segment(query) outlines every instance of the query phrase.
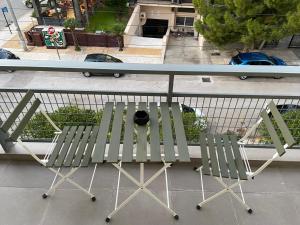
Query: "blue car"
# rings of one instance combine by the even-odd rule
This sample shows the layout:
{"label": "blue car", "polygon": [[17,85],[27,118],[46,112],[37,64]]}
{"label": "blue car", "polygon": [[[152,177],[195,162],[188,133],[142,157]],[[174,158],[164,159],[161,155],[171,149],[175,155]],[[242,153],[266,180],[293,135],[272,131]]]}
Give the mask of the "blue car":
{"label": "blue car", "polygon": [[[267,54],[259,52],[251,52],[247,53],[240,53],[230,59],[229,65],[275,65],[285,66],[287,65],[285,61],[277,57],[273,56],[268,56]],[[247,76],[244,75],[239,77],[241,78],[239,79],[243,80],[247,79]],[[276,78],[281,78],[279,77],[273,77]]]}

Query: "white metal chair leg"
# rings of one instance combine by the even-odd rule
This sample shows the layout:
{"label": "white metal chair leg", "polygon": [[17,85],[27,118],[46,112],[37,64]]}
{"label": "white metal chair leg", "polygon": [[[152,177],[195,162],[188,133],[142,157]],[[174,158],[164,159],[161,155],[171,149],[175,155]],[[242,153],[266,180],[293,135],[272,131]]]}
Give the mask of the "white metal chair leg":
{"label": "white metal chair leg", "polygon": [[[62,177],[61,178],[60,180],[53,185],[51,185],[51,186],[47,192],[46,193],[47,197],[50,193],[54,193],[57,187],[61,185],[62,183],[66,181],[66,179],[74,173],[76,172],[76,169],[72,168],[67,174]],[[61,174],[58,172],[56,172],[56,175]]]}
{"label": "white metal chair leg", "polygon": [[95,197],[95,195],[93,194],[88,190],[84,188],[80,185],[75,182],[69,178],[72,175],[81,167],[76,167],[78,168],[72,168],[70,172],[65,175],[64,175],[56,170],[52,168],[48,168],[48,169],[56,174],[62,178],[55,184],[51,186],[47,192],[43,194],[43,198],[47,198],[50,193],[54,193],[55,189],[64,182],[66,181],[73,185],[84,192],[85,193],[90,196],[93,201],[94,201]]}
{"label": "white metal chair leg", "polygon": [[202,167],[198,167],[201,168],[199,170],[201,183],[202,195],[203,201],[205,201],[204,185],[203,180]]}
{"label": "white metal chair leg", "polygon": [[[253,212],[251,208],[246,204],[242,193],[241,184],[242,181],[239,180],[235,183],[229,186],[224,183],[220,178],[216,177],[215,177],[218,182],[224,187],[224,189],[215,194],[204,200],[200,203],[197,205],[197,209],[199,209],[200,210],[203,205],[220,196],[226,193],[228,193],[232,194],[234,198],[238,200],[247,210],[250,214]],[[242,199],[231,189],[238,185],[240,186],[240,187],[242,198]]]}
{"label": "white metal chair leg", "polygon": [[[117,189],[116,193],[115,206],[115,211],[117,209],[118,203],[119,191],[120,181],[121,171],[119,170],[118,174]],[[119,164],[120,168],[122,167],[122,163],[120,160]]]}
{"label": "white metal chair leg", "polygon": [[[115,209],[107,216],[106,221],[107,222],[111,221],[112,216],[116,214],[119,210],[126,206],[135,196],[141,192],[143,192],[150,196],[153,199],[165,208],[173,215],[175,219],[179,218],[177,214],[169,207],[169,202],[167,198],[167,204],[164,203],[153,194],[147,187],[150,184],[162,173],[165,172],[166,175],[166,170],[169,166],[170,168],[171,163],[164,163],[164,166],[145,182],[144,181],[144,164],[140,162],[140,179],[139,181],[133,177],[121,167],[121,163],[117,163],[119,164],[113,164],[119,171],[118,183],[117,192],[118,194],[120,176],[121,172],[124,175],[135,184],[138,186],[138,189],[132,194],[124,201],[118,206],[117,205],[117,197],[116,200]],[[166,180],[166,186],[168,183],[166,178]]]}

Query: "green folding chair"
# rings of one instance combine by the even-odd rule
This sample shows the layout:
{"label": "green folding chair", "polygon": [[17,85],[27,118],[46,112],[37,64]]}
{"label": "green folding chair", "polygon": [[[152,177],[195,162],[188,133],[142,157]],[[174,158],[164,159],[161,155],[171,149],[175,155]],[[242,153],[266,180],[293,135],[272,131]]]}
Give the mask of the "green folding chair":
{"label": "green folding chair", "polygon": [[[32,91],[28,91],[17,105],[4,123],[3,122],[0,128],[0,143],[5,151],[8,152],[12,144],[16,142],[20,144],[35,160],[55,174],[55,176],[51,185],[47,192],[43,194],[43,198],[47,198],[49,194],[54,193],[57,187],[66,181],[73,185],[88,195],[89,195],[92,201],[96,200],[96,196],[90,192],[96,169],[95,166],[88,190],[77,183],[70,178],[82,165],[87,166],[91,158],[91,155],[84,154],[83,150],[92,148],[95,142],[91,143],[94,139],[89,136],[94,136],[98,129],[96,125],[92,130],[92,127],[74,126],[67,126],[60,130],[46,113],[39,109],[39,110],[45,117],[55,130],[55,135],[43,158],[41,159],[23,142],[20,137],[24,129],[32,117],[37,111],[41,103],[41,101],[37,98],[34,99],[34,94]],[[71,170],[65,174],[60,173],[63,166]],[[34,100],[30,107],[29,106],[32,99]],[[56,182],[56,181],[58,177],[62,178]],[[16,124],[16,128],[12,129],[15,124]],[[64,161],[64,159],[68,159],[68,161]]]}
{"label": "green folding chair", "polygon": [[[230,193],[250,214],[254,211],[246,204],[242,190],[241,183],[253,178],[260,173],[277,158],[285,154],[286,149],[294,145],[295,141],[277,108],[272,100],[260,114],[260,118],[253,127],[248,130],[244,136],[239,141],[236,135],[223,135],[201,134],[200,137],[200,142],[202,162],[202,166],[195,169],[195,170],[200,172],[202,195],[203,201],[196,206],[199,211],[205,204],[226,193]],[[255,171],[252,171],[248,160],[244,146],[248,138],[258,127],[263,122],[277,151],[274,155]],[[221,191],[205,199],[203,180],[203,175],[213,176],[216,180],[223,188]],[[236,194],[232,189],[239,186],[241,197]],[[281,133],[285,143],[282,142],[278,133],[281,132]],[[276,124],[279,129],[275,129],[272,119]]]}

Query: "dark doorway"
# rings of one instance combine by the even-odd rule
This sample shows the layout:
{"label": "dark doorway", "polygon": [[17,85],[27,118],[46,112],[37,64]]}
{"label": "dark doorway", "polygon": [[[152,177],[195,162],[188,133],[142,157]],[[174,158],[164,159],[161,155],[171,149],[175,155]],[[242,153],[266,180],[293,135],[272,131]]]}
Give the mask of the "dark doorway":
{"label": "dark doorway", "polygon": [[147,20],[144,26],[143,27],[143,37],[160,38],[161,38],[166,34],[168,27],[168,20],[151,19],[147,19]]}

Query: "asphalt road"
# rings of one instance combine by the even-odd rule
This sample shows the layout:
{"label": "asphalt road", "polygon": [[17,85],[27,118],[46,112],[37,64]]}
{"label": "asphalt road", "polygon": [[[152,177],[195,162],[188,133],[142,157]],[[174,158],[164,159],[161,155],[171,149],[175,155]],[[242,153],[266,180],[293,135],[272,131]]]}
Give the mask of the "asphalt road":
{"label": "asphalt road", "polygon": [[[25,14],[31,11],[33,10],[31,9],[29,9],[23,4],[22,0],[10,0],[14,10],[15,14],[17,18],[20,18]],[[2,11],[0,11],[0,30],[7,25],[6,24],[4,17],[2,13]],[[6,0],[0,0],[0,8],[7,6]],[[10,14],[10,13],[6,13],[6,18],[7,16],[8,21],[11,25],[12,22],[12,20]]]}
{"label": "asphalt road", "polygon": [[[111,76],[96,76],[88,78],[84,77],[80,73],[44,72],[18,71],[11,73],[0,71],[0,88],[17,88],[40,89],[56,89],[75,90],[118,91],[160,92],[166,92],[168,88],[168,76],[162,75],[133,75],[135,74],[126,75],[120,78],[115,78]],[[224,77],[209,77],[211,82],[204,82],[202,78],[208,78],[204,76],[176,76],[174,84],[174,92],[199,93],[209,93],[214,94],[218,93],[229,94],[242,94],[281,95],[291,95],[300,96],[300,77],[288,77],[280,79],[266,78],[249,78],[242,82],[239,78],[230,76]]]}

